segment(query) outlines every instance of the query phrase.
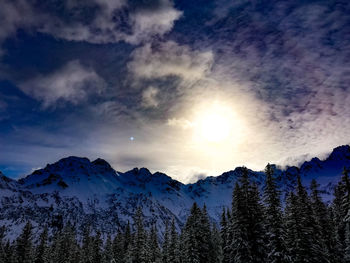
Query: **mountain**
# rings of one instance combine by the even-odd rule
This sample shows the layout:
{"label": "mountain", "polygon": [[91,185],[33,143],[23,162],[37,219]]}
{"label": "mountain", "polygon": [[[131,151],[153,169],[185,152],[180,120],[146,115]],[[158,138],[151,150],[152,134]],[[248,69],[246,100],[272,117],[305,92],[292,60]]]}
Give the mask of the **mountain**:
{"label": "mountain", "polygon": [[[242,166],[216,177],[208,177],[192,184],[183,184],[160,172],[152,173],[146,168],[136,168],[124,173],[115,171],[105,160],[99,159],[91,162],[88,158],[72,157],[67,157],[47,166],[17,181],[7,177],[0,172],[0,223],[9,227],[8,237],[15,238],[27,220],[31,220],[37,231],[46,224],[52,229],[58,229],[69,222],[77,226],[78,232],[82,230],[84,225],[90,224],[94,230],[100,230],[103,234],[114,233],[131,221],[137,207],[141,205],[145,220],[145,226],[157,225],[158,229],[164,230],[165,224],[174,218],[178,229],[182,227],[188,215],[191,205],[195,202],[202,206],[206,204],[209,215],[214,222],[219,222],[222,209],[231,205],[231,197],[234,184],[242,173]],[[321,186],[323,197],[326,201],[331,201],[333,188],[340,179],[343,167],[350,167],[350,145],[336,147],[325,160],[314,158],[304,163],[299,167],[289,167],[282,169],[273,165],[284,199],[286,193],[292,190],[296,182],[297,174],[301,176],[304,185],[308,186],[313,178],[317,179]],[[264,186],[264,172],[249,170],[249,176],[260,187]]]}

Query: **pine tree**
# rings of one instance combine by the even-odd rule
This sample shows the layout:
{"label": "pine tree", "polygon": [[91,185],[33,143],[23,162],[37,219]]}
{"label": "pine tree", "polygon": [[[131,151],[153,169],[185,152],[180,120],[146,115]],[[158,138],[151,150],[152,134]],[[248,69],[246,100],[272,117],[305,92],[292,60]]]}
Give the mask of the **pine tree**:
{"label": "pine tree", "polygon": [[174,218],[171,223],[170,238],[168,253],[168,262],[179,263],[180,261],[179,254],[179,250],[178,235],[176,231]]}
{"label": "pine tree", "polygon": [[300,227],[299,219],[298,221],[297,200],[295,195],[292,191],[288,196],[286,201],[285,218],[286,239],[287,253],[289,258],[292,259],[292,262],[303,262],[301,261],[296,261],[297,258],[301,257],[297,255],[301,252],[299,252],[299,241],[301,237],[299,226]]}
{"label": "pine tree", "polygon": [[[63,229],[55,234],[53,247],[52,252],[52,260],[53,262],[62,263],[72,263],[76,262],[76,254],[78,247],[76,240],[76,235],[74,227],[69,224],[65,225]],[[87,262],[89,261],[84,261]]]}
{"label": "pine tree", "polygon": [[316,237],[317,236],[316,232],[317,226],[314,217],[310,199],[304,187],[301,182],[300,176],[298,176],[297,181],[296,196],[292,194],[288,199],[286,213],[287,241],[287,243],[291,258],[297,262],[327,262],[322,255],[322,248]]}
{"label": "pine tree", "polygon": [[264,245],[266,236],[264,224],[264,211],[261,203],[258,189],[256,185],[249,182],[248,168],[242,167],[242,175],[238,183],[236,183],[233,194],[232,211],[231,219],[228,230],[228,242],[230,242],[230,262],[264,262],[266,257],[265,252],[266,250]]}
{"label": "pine tree", "polygon": [[199,227],[201,222],[202,213],[201,210],[195,202],[191,209],[190,215],[187,219],[183,232],[183,262],[188,263],[201,263],[201,256],[202,238],[200,235]]}
{"label": "pine tree", "polygon": [[16,249],[17,261],[23,263],[32,263],[33,261],[33,246],[32,242],[33,236],[32,232],[33,228],[30,222],[28,221],[24,227],[21,234],[17,239],[16,244]]}
{"label": "pine tree", "polygon": [[334,243],[333,256],[339,261],[337,262],[341,262],[343,261],[343,257],[339,256],[344,254],[345,231],[345,226],[343,218],[344,218],[343,204],[345,193],[345,187],[343,187],[343,183],[339,182],[337,186],[334,190],[334,197],[331,210],[332,214],[332,225],[334,225],[333,229],[332,227],[333,233]]}
{"label": "pine tree", "polygon": [[200,225],[198,226],[199,238],[199,250],[201,251],[200,256],[200,262],[214,262],[215,259],[214,259],[212,239],[211,226],[209,218],[206,207],[205,203],[201,211],[200,218]]}
{"label": "pine tree", "polygon": [[169,251],[170,247],[170,236],[168,222],[167,222],[165,226],[164,239],[164,240],[162,248],[162,261],[165,263],[171,262],[170,261]]}
{"label": "pine tree", "polygon": [[111,237],[112,236],[108,235],[106,240],[103,252],[103,261],[101,262],[108,263],[112,262],[113,258],[113,249]]}
{"label": "pine tree", "polygon": [[216,226],[216,224],[213,224],[212,231],[212,241],[211,241],[213,245],[212,252],[212,258],[213,258],[212,262],[221,263],[223,262],[223,256],[222,243],[221,236],[220,232]]}
{"label": "pine tree", "polygon": [[280,192],[278,191],[274,176],[273,175],[274,171],[270,164],[268,164],[265,169],[266,179],[266,185],[264,191],[263,198],[264,196],[264,202],[266,206],[265,211],[265,216],[267,232],[267,238],[268,242],[266,246],[267,252],[267,261],[273,263],[278,263],[287,262],[288,258],[287,257],[285,242],[285,233],[283,225],[283,218],[280,199]]}
{"label": "pine tree", "polygon": [[[115,263],[119,263],[123,262],[127,249],[128,251],[129,243],[131,241],[126,242],[125,239],[124,233],[121,233],[119,230],[118,232],[114,238],[113,240],[112,247],[112,257]],[[130,237],[130,226],[128,222],[127,228],[129,229],[124,231],[129,233],[128,237],[129,235]]]}
{"label": "pine tree", "polygon": [[6,227],[5,226],[1,226],[0,229],[0,262],[5,262],[6,255],[5,250],[5,244],[4,239],[6,231]]}
{"label": "pine tree", "polygon": [[81,259],[82,263],[88,263],[93,262],[93,257],[92,253],[93,249],[93,240],[91,236],[90,235],[91,230],[89,225],[86,225],[83,230],[83,236],[81,252]]}
{"label": "pine tree", "polygon": [[49,261],[49,253],[48,234],[48,230],[47,226],[45,226],[39,238],[39,243],[36,249],[35,258],[35,263],[45,263]]}
{"label": "pine tree", "polygon": [[255,262],[266,262],[266,245],[265,247],[266,239],[266,234],[264,213],[264,209],[260,199],[259,191],[257,186],[254,182],[250,187],[248,203],[249,211],[249,236],[248,236],[251,248],[252,255]]}
{"label": "pine tree", "polygon": [[249,241],[248,234],[249,223],[248,221],[247,204],[248,194],[247,196],[248,189],[247,185],[245,191],[236,182],[233,194],[232,211],[231,220],[229,224],[228,231],[228,239],[230,250],[230,262],[235,263],[249,263],[253,262],[251,250],[251,245]]}
{"label": "pine tree", "polygon": [[0,261],[1,262],[17,262],[17,257],[15,252],[15,246],[11,245],[9,241],[8,240],[4,246],[4,256],[3,261]]}
{"label": "pine tree", "polygon": [[144,228],[143,223],[143,217],[141,208],[139,207],[136,212],[134,220],[135,230],[136,228],[135,236],[133,244],[132,253],[133,261],[136,262],[144,263],[149,262],[149,252],[147,240],[147,234]]}
{"label": "pine tree", "polygon": [[150,254],[150,261],[153,262],[158,263],[162,262],[162,260],[160,248],[158,242],[157,230],[155,224],[151,229],[149,236],[149,241],[148,239],[149,244]]}
{"label": "pine tree", "polygon": [[346,229],[345,236],[346,234],[345,241],[344,258],[344,262],[346,263],[350,263],[350,221],[347,221],[346,224]]}
{"label": "pine tree", "polygon": [[92,262],[96,263],[100,263],[102,260],[102,250],[101,252],[102,244],[101,235],[98,231],[94,237],[92,237]]}
{"label": "pine tree", "polygon": [[[125,262],[132,262],[132,257],[134,242],[134,236],[131,232],[131,229],[129,221],[128,221],[123,237],[123,248],[122,253],[123,257],[120,257],[120,259],[124,259]],[[122,262],[124,261],[119,261]]]}
{"label": "pine tree", "polygon": [[313,179],[310,186],[311,192],[311,201],[314,218],[314,238],[317,245],[315,249],[319,249],[319,251],[314,251],[317,253],[317,257],[322,260],[326,262],[331,262],[335,255],[333,255],[335,241],[333,237],[334,232],[332,228],[332,224],[328,209],[321,199],[318,188],[318,185],[315,179]]}
{"label": "pine tree", "polygon": [[[350,180],[348,174],[348,170],[344,167],[343,175],[334,192],[334,198],[332,206],[333,221],[334,227],[334,237],[335,243],[333,256],[339,255],[343,255],[347,252],[345,250],[346,248],[346,240],[347,238],[346,233],[347,215],[349,214],[350,204]],[[342,258],[338,257],[339,263]]]}
{"label": "pine tree", "polygon": [[223,263],[227,263],[230,262],[230,245],[228,241],[228,227],[230,222],[228,220],[226,214],[226,210],[227,209],[223,208],[220,225],[221,225],[220,231],[221,243],[222,252],[223,256],[222,261]]}

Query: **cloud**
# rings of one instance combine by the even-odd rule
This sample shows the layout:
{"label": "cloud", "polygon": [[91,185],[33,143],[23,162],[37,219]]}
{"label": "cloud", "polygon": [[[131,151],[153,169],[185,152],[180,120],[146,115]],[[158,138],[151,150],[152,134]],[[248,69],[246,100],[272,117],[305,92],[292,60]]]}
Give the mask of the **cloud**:
{"label": "cloud", "polygon": [[132,29],[132,34],[125,36],[125,40],[130,43],[139,43],[143,40],[149,40],[153,36],[158,35],[162,36],[173,28],[175,21],[179,19],[182,14],[182,12],[175,9],[171,1],[163,0],[159,2],[159,6],[155,11],[154,9],[148,10],[139,10],[134,13],[130,14],[130,22]]}
{"label": "cloud", "polygon": [[6,38],[15,34],[18,28],[27,28],[31,26],[36,24],[39,16],[35,15],[31,6],[28,1],[22,0],[11,1],[5,0],[0,3],[0,25],[1,23],[0,32],[0,56],[2,56],[5,51],[1,49],[1,45]]}
{"label": "cloud", "polygon": [[91,94],[97,94],[102,92],[105,87],[105,83],[103,79],[97,75],[97,74],[93,69],[83,66],[78,60],[68,62],[65,66],[50,74],[46,75],[40,75],[19,85],[20,89],[27,94],[43,102],[44,109],[45,108],[53,106],[60,101],[76,104],[86,99]]}
{"label": "cloud", "polygon": [[[253,130],[266,135],[258,139],[253,135],[250,140],[255,146],[256,152],[265,148],[271,149],[269,154],[264,154],[266,161],[280,162],[279,156],[304,156],[305,152],[313,156],[324,153],[324,151],[341,144],[350,143],[345,131],[350,129],[349,117],[350,107],[349,79],[350,65],[344,58],[350,55],[349,44],[344,41],[344,35],[348,35],[349,21],[347,13],[350,9],[343,6],[329,6],[317,1],[312,3],[302,4],[282,2],[269,6],[267,14],[254,2],[250,5],[230,6],[229,12],[220,13],[218,19],[207,26],[215,27],[221,25],[214,39],[209,39],[207,45],[212,46],[216,57],[211,76],[220,83],[235,83],[237,87],[224,88],[227,97],[235,94],[244,94],[249,98],[242,114]],[[233,28],[238,19],[241,26]],[[239,10],[239,18],[232,16]]]}
{"label": "cloud", "polygon": [[71,41],[83,41],[97,44],[114,43],[124,41],[133,44],[137,44],[151,39],[156,36],[162,36],[171,30],[176,20],[182,15],[181,11],[175,9],[171,0],[156,0],[152,1],[152,8],[137,2],[122,0],[113,1],[101,0],[74,1],[70,0],[64,0],[59,6],[53,1],[48,1],[46,7],[38,5],[34,1],[16,0],[11,1],[5,0],[0,3],[0,15],[1,19],[0,38],[0,43],[10,36],[16,33],[18,28],[37,31],[49,34],[55,37]]}
{"label": "cloud", "polygon": [[159,103],[157,97],[159,90],[151,86],[149,87],[143,91],[142,96],[142,102],[143,106],[148,107],[157,107]]}
{"label": "cloud", "polygon": [[[8,10],[3,12],[4,25],[0,30],[0,42],[20,28],[43,32],[60,39],[98,43],[113,43],[121,41],[137,45],[127,61],[126,57],[116,59],[114,46],[105,53],[111,54],[113,63],[108,64],[109,72],[117,82],[113,91],[109,86],[100,101],[93,105],[81,104],[84,110],[70,113],[75,119],[63,124],[57,120],[60,126],[90,132],[89,136],[71,132],[66,136],[77,142],[84,137],[84,146],[88,141],[90,146],[80,152],[104,157],[112,161],[117,169],[128,169],[134,166],[144,166],[165,172],[183,181],[189,181],[193,174],[217,175],[238,165],[245,165],[250,168],[261,169],[269,162],[292,164],[320,154],[338,145],[349,143],[348,132],[350,128],[350,81],[349,11],[349,4],[329,5],[322,1],[307,2],[303,1],[236,1],[218,0],[206,7],[184,9],[184,16],[170,0],[152,0],[148,1],[66,0],[55,11],[54,1],[49,1],[50,11],[33,4],[32,0],[24,1],[15,0],[0,3]],[[66,66],[46,76],[38,76],[20,85],[21,90],[43,102],[44,107],[53,107],[60,102],[77,103],[103,91],[103,85],[90,84],[102,82],[92,69],[75,62],[75,66]],[[244,128],[243,136],[233,143],[217,148],[203,141],[200,145],[193,143],[193,113],[199,114],[215,100],[229,107]],[[121,81],[116,67],[120,67],[129,72]],[[67,146],[74,145],[63,153],[75,152],[75,144],[67,139]],[[12,154],[11,159],[22,160],[27,152],[24,146],[18,159]],[[37,152],[46,158],[49,151],[40,148]],[[6,137],[2,136],[4,144],[8,143],[8,151],[13,151]],[[67,79],[69,83],[60,84],[59,79]],[[79,73],[76,78],[71,75],[72,71]],[[27,139],[32,132],[20,136]],[[52,141],[56,140],[57,134],[52,134]],[[40,132],[35,137],[41,140],[42,136]],[[39,157],[36,165],[43,165]],[[14,104],[7,101],[9,108]]]}
{"label": "cloud", "polygon": [[151,44],[147,44],[135,50],[132,55],[132,59],[128,64],[129,71],[134,74],[137,78],[146,79],[163,78],[169,76],[176,76],[181,78],[185,81],[193,82],[205,78],[210,71],[213,61],[213,54],[209,51],[196,51],[185,45],[180,45],[173,41],[166,41],[153,46]]}
{"label": "cloud", "polygon": [[167,122],[168,125],[174,127],[179,127],[185,130],[186,130],[193,127],[193,123],[190,121],[184,118],[176,119],[178,118],[169,118]]}
{"label": "cloud", "polygon": [[[349,44],[345,41],[343,36],[348,35],[349,21],[346,9],[340,6],[332,7],[317,2],[309,4],[300,4],[283,2],[269,5],[268,16],[258,4],[246,5],[239,4],[230,6],[223,14],[218,8],[219,15],[209,23],[186,31],[186,40],[191,46],[171,41],[155,44],[147,44],[135,50],[128,68],[140,81],[141,85],[147,81],[157,79],[164,79],[175,76],[180,80],[177,87],[181,87],[182,95],[167,101],[168,109],[162,116],[166,118],[165,123],[172,128],[179,127],[177,135],[185,140],[189,135],[191,120],[190,111],[199,103],[208,103],[217,97],[221,101],[228,104],[245,125],[245,135],[243,140],[226,152],[227,159],[220,167],[229,167],[234,164],[239,165],[244,164],[256,169],[262,169],[268,162],[287,163],[282,157],[289,156],[295,160],[305,159],[306,153],[310,156],[322,155],[335,146],[350,143],[347,133],[350,128],[350,95],[349,91],[350,77],[350,64],[346,59],[350,54]],[[185,156],[189,150],[175,148]],[[213,32],[213,36],[202,36],[203,32]],[[183,168],[189,164],[180,164]],[[164,87],[156,86],[162,91]],[[178,92],[175,88],[172,93]],[[166,81],[163,86],[168,86]]]}

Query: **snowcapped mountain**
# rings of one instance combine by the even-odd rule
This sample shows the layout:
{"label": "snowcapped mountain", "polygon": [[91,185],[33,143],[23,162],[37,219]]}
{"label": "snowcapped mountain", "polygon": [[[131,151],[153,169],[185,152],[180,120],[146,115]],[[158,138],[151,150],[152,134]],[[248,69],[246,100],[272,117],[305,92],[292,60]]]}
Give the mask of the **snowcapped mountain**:
{"label": "snowcapped mountain", "polygon": [[[114,233],[131,221],[137,207],[141,205],[145,219],[145,225],[149,226],[155,223],[160,230],[164,230],[165,224],[174,218],[178,229],[183,225],[194,201],[201,205],[206,204],[209,215],[213,221],[218,222],[223,208],[231,205],[232,192],[234,184],[243,171],[240,167],[216,177],[208,177],[193,184],[183,184],[162,173],[157,172],[153,174],[145,168],[136,168],[124,173],[115,171],[105,160],[99,159],[92,162],[86,158],[68,157],[34,172],[26,177],[17,181],[7,177],[0,172],[0,225],[5,223],[9,228],[9,237],[17,236],[23,225],[27,220],[31,220],[38,231],[43,225],[47,224],[52,228],[59,228],[64,224],[68,222],[74,223],[79,231],[86,223],[103,233]],[[304,184],[308,186],[314,177],[320,183],[324,199],[331,200],[332,190],[339,180],[344,167],[350,167],[350,145],[336,147],[327,159],[321,160],[315,158],[304,163],[299,167],[289,167],[283,170],[274,165],[276,176],[283,193],[282,197],[294,187],[297,175],[301,176]],[[260,187],[264,186],[264,173],[249,170],[250,177]]]}

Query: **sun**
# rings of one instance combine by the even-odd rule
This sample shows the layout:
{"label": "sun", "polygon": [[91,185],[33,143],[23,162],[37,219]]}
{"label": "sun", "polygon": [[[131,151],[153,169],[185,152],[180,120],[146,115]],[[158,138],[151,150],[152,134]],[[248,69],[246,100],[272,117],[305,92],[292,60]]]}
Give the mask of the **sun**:
{"label": "sun", "polygon": [[208,115],[204,115],[200,122],[201,135],[204,139],[210,142],[220,142],[228,138],[228,137],[230,133],[230,120],[226,117],[216,112],[212,112],[214,113],[208,113]]}
{"label": "sun", "polygon": [[221,143],[230,141],[236,137],[236,132],[239,130],[237,118],[231,108],[226,105],[219,103],[215,103],[204,106],[197,110],[195,121],[195,134],[196,140],[200,142],[217,143]]}

